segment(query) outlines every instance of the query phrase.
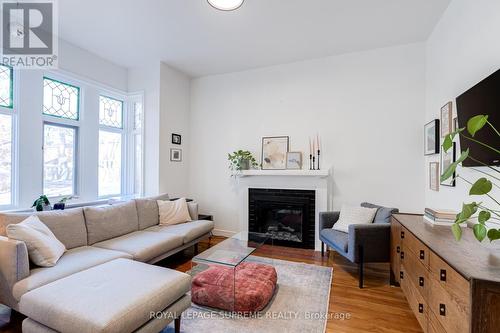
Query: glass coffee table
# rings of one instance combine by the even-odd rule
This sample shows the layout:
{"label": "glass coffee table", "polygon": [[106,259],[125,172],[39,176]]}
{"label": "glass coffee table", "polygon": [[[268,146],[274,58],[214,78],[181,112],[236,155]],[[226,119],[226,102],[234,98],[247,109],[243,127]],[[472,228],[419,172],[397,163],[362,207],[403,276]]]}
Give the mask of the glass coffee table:
{"label": "glass coffee table", "polygon": [[[207,307],[231,311],[253,310],[244,305],[249,302],[255,303],[255,300],[248,299],[245,288],[251,287],[254,291],[261,288],[264,294],[257,293],[259,297],[258,303],[265,302],[267,297],[271,299],[272,295],[267,295],[270,283],[274,283],[273,294],[277,279],[276,272],[267,259],[266,265],[253,260],[246,260],[266,243],[272,247],[273,240],[270,234],[250,232],[241,232],[227,239],[199,254],[192,259],[192,267],[190,273],[192,277],[192,303]],[[261,283],[267,283],[266,287],[262,287]]]}

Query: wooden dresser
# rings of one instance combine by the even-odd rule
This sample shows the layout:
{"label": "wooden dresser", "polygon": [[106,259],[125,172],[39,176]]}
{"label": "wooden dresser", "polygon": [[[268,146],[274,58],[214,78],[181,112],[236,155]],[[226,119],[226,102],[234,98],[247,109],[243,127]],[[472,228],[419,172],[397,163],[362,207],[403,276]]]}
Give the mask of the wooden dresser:
{"label": "wooden dresser", "polygon": [[391,220],[391,284],[400,285],[412,309],[424,332],[477,333],[500,333],[500,251],[489,244],[483,245],[476,241],[471,229],[464,229],[462,241],[456,242],[448,226],[434,226],[424,221],[421,215],[395,214]]}

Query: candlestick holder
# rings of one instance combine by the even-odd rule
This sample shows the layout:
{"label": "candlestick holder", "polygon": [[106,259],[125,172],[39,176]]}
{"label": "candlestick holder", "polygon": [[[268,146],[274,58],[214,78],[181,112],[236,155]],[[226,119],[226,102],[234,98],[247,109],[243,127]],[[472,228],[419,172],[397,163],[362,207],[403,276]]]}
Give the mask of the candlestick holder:
{"label": "candlestick holder", "polygon": [[318,148],[317,153],[317,170],[320,170],[320,151]]}
{"label": "candlestick holder", "polygon": [[312,159],[313,162],[312,163],[313,165],[312,170],[316,170],[315,161],[315,156],[313,156]]}
{"label": "candlestick holder", "polygon": [[313,161],[312,163],[313,155],[311,154],[309,155],[310,159],[310,170],[314,169],[313,168]]}

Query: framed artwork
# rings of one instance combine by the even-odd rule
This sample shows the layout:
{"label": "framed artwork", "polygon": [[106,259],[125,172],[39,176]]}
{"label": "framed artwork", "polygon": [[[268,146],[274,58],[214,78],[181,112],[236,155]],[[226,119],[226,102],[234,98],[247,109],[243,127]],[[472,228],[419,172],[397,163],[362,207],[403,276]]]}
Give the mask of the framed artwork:
{"label": "framed artwork", "polygon": [[286,169],[298,170],[302,169],[302,153],[300,152],[288,152],[287,155]]}
{"label": "framed artwork", "polygon": [[437,162],[433,162],[429,163],[429,186],[431,190],[435,191],[439,191],[439,163]]}
{"label": "framed artwork", "polygon": [[179,134],[172,133],[172,137],[171,140],[172,144],[179,145],[181,145],[182,139],[181,135]]}
{"label": "framed artwork", "polygon": [[182,160],[182,150],[180,149],[170,149],[170,161],[175,162],[181,162]]}
{"label": "framed artwork", "polygon": [[287,161],[287,155],[289,147],[289,136],[281,136],[277,137],[262,137],[262,170],[282,170],[286,169]]}
{"label": "framed artwork", "polygon": [[444,137],[452,132],[452,102],[449,102],[441,108],[441,123],[440,121],[441,129],[441,137]]}
{"label": "framed artwork", "polygon": [[[453,146],[447,151],[449,152],[444,152],[444,150],[441,151],[441,174],[443,174],[447,169],[450,165],[456,161],[456,144],[457,143],[453,142]],[[453,173],[452,177],[442,182],[441,181],[441,185],[446,186],[455,187],[455,181],[456,173]]]}
{"label": "framed artwork", "polygon": [[429,155],[438,154],[440,150],[439,126],[439,119],[435,119],[424,126],[424,155]]}

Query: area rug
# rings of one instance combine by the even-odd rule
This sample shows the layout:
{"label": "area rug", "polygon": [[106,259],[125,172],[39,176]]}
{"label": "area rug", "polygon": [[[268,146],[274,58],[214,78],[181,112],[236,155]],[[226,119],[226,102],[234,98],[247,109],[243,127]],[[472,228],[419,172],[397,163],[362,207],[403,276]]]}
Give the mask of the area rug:
{"label": "area rug", "polygon": [[[248,317],[237,314],[203,308],[194,304],[183,313],[181,332],[186,333],[211,332],[218,333],[276,333],[280,332],[293,333],[324,332],[326,324],[332,275],[332,268],[280,260],[251,256],[246,260],[274,265],[278,275],[278,286],[275,295],[268,306],[259,313]],[[171,325],[161,333],[174,333],[173,325]]]}

